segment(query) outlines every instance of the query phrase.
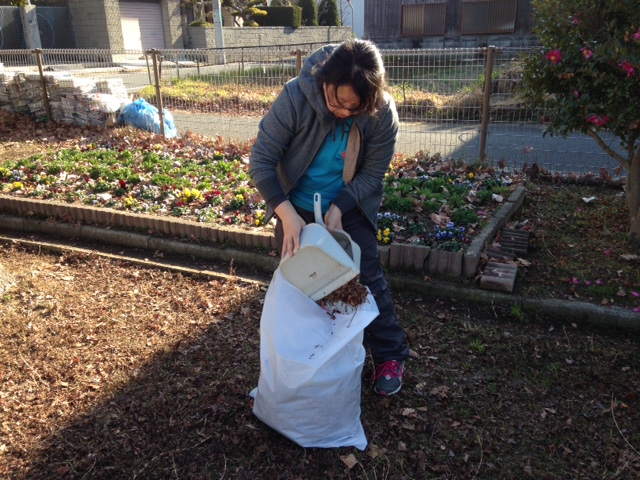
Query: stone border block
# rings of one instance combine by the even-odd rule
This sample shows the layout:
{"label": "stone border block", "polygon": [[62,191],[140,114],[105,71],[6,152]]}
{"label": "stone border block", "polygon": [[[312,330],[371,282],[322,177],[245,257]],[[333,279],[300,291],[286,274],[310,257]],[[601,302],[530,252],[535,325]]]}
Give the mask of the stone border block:
{"label": "stone border block", "polygon": [[[52,217],[66,222],[97,225],[102,232],[111,227],[119,227],[127,230],[131,229],[186,239],[200,240],[223,245],[225,249],[234,248],[232,244],[242,247],[253,249],[258,247],[277,251],[278,247],[274,233],[239,229],[225,225],[213,226],[177,218],[133,213],[99,207],[0,195],[0,212],[33,217],[51,222]],[[481,253],[501,228],[523,202],[526,188],[518,186],[502,207],[496,212],[487,225],[474,239],[464,254],[433,250],[426,246],[406,244],[394,244],[378,247],[381,265],[390,271],[413,273],[421,274],[425,272],[433,277],[447,279],[457,279],[461,275],[471,279],[476,275]],[[103,240],[100,235],[95,240]]]}

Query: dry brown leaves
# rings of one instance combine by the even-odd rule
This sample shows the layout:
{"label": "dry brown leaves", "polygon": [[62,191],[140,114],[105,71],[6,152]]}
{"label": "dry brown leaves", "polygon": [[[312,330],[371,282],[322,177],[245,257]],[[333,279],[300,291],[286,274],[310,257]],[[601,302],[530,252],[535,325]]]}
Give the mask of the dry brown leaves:
{"label": "dry brown leaves", "polygon": [[364,303],[368,294],[368,290],[359,282],[359,278],[357,277],[331,293],[319,301],[320,306],[325,307],[339,303],[343,303],[354,308]]}
{"label": "dry brown leaves", "polygon": [[18,159],[37,154],[41,154],[56,149],[69,148],[109,136],[109,129],[57,124],[50,122],[37,122],[25,115],[0,112],[0,157],[4,159]]}
{"label": "dry brown leaves", "polygon": [[610,335],[577,325],[563,327],[531,313],[527,322],[513,321],[508,310],[396,293],[396,305],[413,350],[403,389],[398,396],[382,399],[371,392],[366,380],[374,371],[369,361],[363,371],[362,420],[370,445],[367,452],[343,449],[302,449],[254,418],[248,393],[257,383],[259,372],[259,319],[265,289],[237,280],[222,282],[90,255],[67,254],[52,256],[1,246],[0,261],[17,280],[17,286],[0,296],[0,477],[21,480],[137,478],[241,479],[273,476],[285,480],[308,478],[433,478],[452,477],[468,480],[479,478],[555,478],[560,471],[577,478],[638,478],[640,467],[638,424],[640,413],[638,340],[632,335]]}
{"label": "dry brown leaves", "polygon": [[[0,246],[0,261],[17,281],[17,286],[5,293],[0,304],[0,337],[3,341],[0,357],[2,384],[0,403],[2,414],[0,450],[0,477],[8,478],[22,471],[28,477],[36,453],[46,447],[53,437],[81,415],[86,414],[137,378],[160,355],[193,349],[216,350],[212,340],[205,333],[218,324],[237,324],[248,322],[255,325],[253,331],[242,330],[224,339],[239,343],[258,342],[259,302],[261,290],[251,284],[192,278],[166,271],[145,268],[96,256],[70,254],[53,257],[28,254],[17,248]],[[187,377],[193,374],[186,365],[177,365],[176,374]],[[59,473],[73,474],[75,467],[67,464]],[[189,356],[185,355],[183,361],[189,363]],[[134,432],[121,432],[128,436]]]}
{"label": "dry brown leaves", "polygon": [[188,132],[179,138],[165,139],[160,135],[129,126],[125,127],[117,126],[101,128],[58,124],[51,122],[38,122],[27,116],[0,111],[0,158],[7,160],[24,158],[38,154],[77,147],[82,148],[92,144],[125,149],[147,149],[152,147],[157,151],[159,146],[173,156],[188,158],[212,158],[215,151],[223,152],[227,158],[247,155],[250,148],[250,142],[241,142],[227,141],[221,137],[213,138]]}
{"label": "dry brown leaves", "polygon": [[[529,311],[524,322],[506,307],[470,305],[446,299],[414,298],[407,292],[396,292],[396,307],[415,354],[408,363],[405,387],[397,397],[379,399],[363,381],[362,419],[371,446],[366,454],[349,449],[302,449],[255,420],[247,394],[257,383],[259,371],[259,318],[265,291],[251,284],[213,280],[86,255],[41,255],[1,246],[0,260],[17,285],[0,295],[0,478],[22,479],[209,478],[415,478],[557,478],[559,472],[575,478],[639,478],[640,364],[637,336],[601,331],[586,325],[566,325]],[[41,149],[68,141],[65,132],[18,122],[11,126],[0,118],[0,154]],[[197,136],[183,142],[162,144],[188,152],[197,151]],[[107,133],[118,145],[132,142],[124,129]],[[133,142],[156,143],[159,137],[145,134]],[[364,379],[374,371],[370,362],[365,365]],[[91,131],[79,132],[88,143]]]}

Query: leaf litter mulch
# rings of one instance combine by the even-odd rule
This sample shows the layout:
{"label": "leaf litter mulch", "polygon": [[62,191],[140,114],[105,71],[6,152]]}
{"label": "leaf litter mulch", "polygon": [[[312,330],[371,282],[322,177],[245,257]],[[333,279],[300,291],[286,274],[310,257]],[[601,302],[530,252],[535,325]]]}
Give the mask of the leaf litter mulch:
{"label": "leaf litter mulch", "polygon": [[[229,281],[145,267],[92,254],[31,252],[11,244],[0,249],[0,335],[0,376],[0,479],[148,478],[203,479],[238,478],[314,479],[319,478],[387,479],[638,478],[640,474],[638,339],[623,332],[564,322],[507,307],[482,307],[448,299],[396,292],[396,303],[412,347],[405,387],[399,395],[385,400],[370,390],[371,362],[367,362],[363,376],[362,419],[370,445],[364,453],[353,449],[302,449],[254,418],[248,392],[256,386],[259,373],[259,318],[266,287],[237,278]],[[558,202],[552,188],[532,189],[515,222],[534,225],[533,249],[515,290],[528,295],[615,304],[634,297],[636,257],[624,250],[614,229],[626,223],[617,193],[608,190],[562,189],[567,195]],[[26,120],[21,124],[0,122],[1,156],[18,157],[99,139],[104,133],[82,128],[37,126]],[[601,227],[609,243],[592,244],[601,237],[587,234]],[[578,251],[572,236],[591,241]],[[598,200],[585,205],[581,198],[595,196]],[[595,264],[589,252],[598,252]]]}
{"label": "leaf litter mulch", "polygon": [[250,478],[297,479],[503,479],[526,478],[565,479],[639,478],[640,474],[640,354],[638,338],[615,330],[567,323],[530,314],[520,316],[508,309],[485,307],[398,291],[395,302],[412,347],[404,389],[396,396],[382,399],[370,390],[371,361],[365,364],[362,389],[362,420],[369,443],[367,450],[301,448],[261,423],[252,413],[249,391],[257,385],[259,370],[259,320],[266,286],[235,277],[225,280],[149,267],[92,254],[36,252],[8,243],[0,247],[0,261],[17,285],[0,295],[0,375],[0,477],[10,479],[246,479]]}

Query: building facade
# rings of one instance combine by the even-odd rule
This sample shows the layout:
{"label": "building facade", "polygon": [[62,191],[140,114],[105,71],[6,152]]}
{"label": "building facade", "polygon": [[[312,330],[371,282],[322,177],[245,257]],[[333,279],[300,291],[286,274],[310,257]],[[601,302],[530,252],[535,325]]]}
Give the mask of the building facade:
{"label": "building facade", "polygon": [[[372,40],[382,48],[452,48],[479,47],[491,45],[520,47],[538,45],[538,37],[532,33],[532,8],[530,0],[352,0],[349,20],[354,34]],[[179,0],[30,0],[35,4],[38,30],[42,48],[65,48],[127,50],[210,48],[217,46],[211,44],[212,32],[199,31],[189,25],[194,19],[193,9],[182,6]],[[0,0],[0,49],[28,48],[18,8],[9,6],[9,0]],[[224,8],[222,21],[225,31],[225,46],[247,44],[232,18]],[[258,42],[265,46],[268,41],[283,41],[300,36],[298,31],[279,37],[265,33]],[[363,32],[355,31],[354,20],[363,21]],[[243,30],[248,42],[256,31]],[[211,12],[211,2],[207,1],[204,9]]]}
{"label": "building facade", "polygon": [[[350,27],[304,27],[296,29],[281,27],[253,28],[238,28],[238,23],[225,9],[221,9],[223,30],[223,45],[217,45],[213,28],[189,27],[194,18],[193,8],[181,6],[181,0],[49,0],[42,2],[31,0],[34,15],[37,19],[37,31],[32,27],[27,31],[19,8],[10,6],[8,1],[0,1],[0,49],[19,49],[34,48],[32,38],[34,34],[40,39],[39,47],[47,49],[101,49],[115,51],[136,51],[154,49],[178,49],[280,45],[302,43],[337,42],[353,35]],[[205,10],[207,20],[211,22],[211,1],[206,1]]]}
{"label": "building facade", "polygon": [[364,19],[364,37],[370,39],[383,48],[463,48],[482,47],[491,45],[507,47],[533,46],[539,43],[537,36],[532,33],[532,6],[530,0],[365,0]]}

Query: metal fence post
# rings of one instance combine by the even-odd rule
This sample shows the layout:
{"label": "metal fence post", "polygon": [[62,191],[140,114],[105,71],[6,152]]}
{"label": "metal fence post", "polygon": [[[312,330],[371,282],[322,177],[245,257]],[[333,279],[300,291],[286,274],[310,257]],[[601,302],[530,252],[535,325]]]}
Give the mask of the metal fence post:
{"label": "metal fence post", "polygon": [[149,52],[145,52],[145,54],[144,54],[147,67],[147,71],[149,84],[153,83],[152,82],[150,67],[149,62]]}
{"label": "metal fence post", "polygon": [[298,76],[300,72],[302,67],[302,51],[299,49],[295,51],[296,59],[296,73]]}
{"label": "metal fence post", "polygon": [[483,161],[486,157],[486,149],[488,128],[490,108],[490,102],[492,87],[492,76],[495,46],[490,46],[486,49],[485,80],[482,107],[482,117],[480,141],[479,159]]}
{"label": "metal fence post", "polygon": [[36,56],[39,73],[42,89],[42,96],[46,114],[47,116],[47,121],[53,121],[51,111],[46,84],[46,80],[43,73],[42,50],[40,49],[36,49],[32,51]]}
{"label": "metal fence post", "polygon": [[159,51],[156,49],[151,50],[153,66],[155,87],[156,91],[156,101],[158,110],[161,134],[164,139],[165,137],[165,131],[162,99],[160,83],[160,77],[158,65],[158,57]]}

